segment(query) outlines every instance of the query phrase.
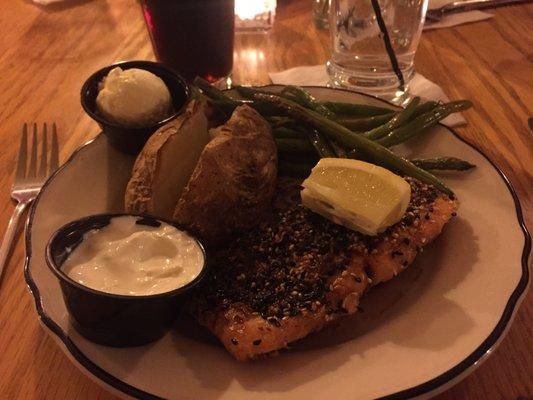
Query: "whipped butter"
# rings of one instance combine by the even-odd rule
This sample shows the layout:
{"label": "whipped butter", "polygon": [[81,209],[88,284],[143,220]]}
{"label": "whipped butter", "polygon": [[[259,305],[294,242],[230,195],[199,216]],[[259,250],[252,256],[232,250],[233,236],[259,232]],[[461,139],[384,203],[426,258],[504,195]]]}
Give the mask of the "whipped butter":
{"label": "whipped butter", "polygon": [[140,217],[123,216],[112,218],[108,226],[90,231],[84,235],[83,241],[75,248],[62,265],[62,271],[75,281],[90,288],[109,293],[123,295],[150,295],[168,292],[183,286],[195,279],[200,273],[204,265],[204,253],[196,240],[186,233],[168,224],[163,223],[159,226],[150,226],[135,223]]}
{"label": "whipped butter", "polygon": [[149,127],[169,117],[172,113],[172,98],[170,92],[163,80],[154,74],[146,70],[134,68],[123,70],[117,67],[112,69],[99,85],[99,90],[96,100],[97,109],[109,120],[128,127]]}

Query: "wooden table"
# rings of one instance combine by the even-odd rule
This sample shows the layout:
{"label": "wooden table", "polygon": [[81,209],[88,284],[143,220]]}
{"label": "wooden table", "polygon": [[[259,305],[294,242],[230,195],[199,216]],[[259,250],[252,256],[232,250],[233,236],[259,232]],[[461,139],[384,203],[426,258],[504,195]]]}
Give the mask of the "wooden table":
{"label": "wooden table", "polygon": [[[29,1],[0,0],[0,50],[0,149],[0,188],[0,229],[4,230],[13,208],[9,195],[21,126],[25,122],[56,122],[59,128],[62,160],[68,157],[75,148],[98,132],[97,126],[83,112],[78,101],[80,85],[89,74],[100,67],[122,59],[154,59],[139,7],[129,0],[97,1],[71,0],[62,5],[40,8]],[[531,62],[533,47],[533,5],[524,5],[498,9],[490,21],[424,33],[416,60],[417,70],[441,86],[452,99],[467,98],[475,101],[475,110],[466,113],[468,125],[457,130],[461,135],[482,149],[509,176],[521,199],[527,223],[533,227],[532,166],[533,133],[527,126],[527,119],[533,115],[533,70]],[[19,238],[6,271],[0,293],[0,399],[110,399],[114,397],[77,370],[39,325],[33,302],[24,282],[22,271],[24,250],[23,241]],[[245,84],[265,84],[269,82],[267,73],[296,66],[324,63],[328,56],[328,34],[315,30],[310,17],[310,0],[281,0],[275,29],[267,36],[239,36],[236,41],[234,81]],[[464,399],[504,399],[533,398],[533,293],[529,292],[506,339],[484,365],[454,388],[439,396],[439,400]]]}

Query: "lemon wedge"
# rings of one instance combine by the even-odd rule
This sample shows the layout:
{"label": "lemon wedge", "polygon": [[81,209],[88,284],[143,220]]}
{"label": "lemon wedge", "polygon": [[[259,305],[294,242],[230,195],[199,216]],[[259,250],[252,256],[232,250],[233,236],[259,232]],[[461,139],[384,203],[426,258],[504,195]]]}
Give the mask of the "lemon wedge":
{"label": "lemon wedge", "polygon": [[315,212],[334,222],[367,235],[376,235],[400,220],[405,212],[410,201],[411,192],[410,185],[401,177],[384,168],[369,163],[351,159],[331,158],[322,158],[313,169],[311,175],[303,182],[301,196],[303,205]]}

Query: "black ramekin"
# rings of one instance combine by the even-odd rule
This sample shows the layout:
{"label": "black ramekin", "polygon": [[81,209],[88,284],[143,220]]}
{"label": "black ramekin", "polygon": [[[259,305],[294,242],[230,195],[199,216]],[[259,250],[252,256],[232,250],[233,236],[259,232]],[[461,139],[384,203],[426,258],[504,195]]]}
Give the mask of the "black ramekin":
{"label": "black ramekin", "polygon": [[[129,154],[138,154],[150,136],[161,126],[175,118],[183,112],[185,106],[190,98],[190,90],[186,80],[177,74],[172,70],[159,63],[148,61],[124,61],[102,68],[90,76],[83,85],[81,91],[81,104],[86,113],[99,124],[103,131],[108,137],[111,145],[120,151]],[[172,99],[175,112],[172,115],[152,126],[139,128],[134,128],[120,125],[105,118],[102,114],[98,112],[96,104],[96,98],[98,94],[98,85],[107,74],[115,67],[121,67],[123,70],[133,68],[143,69],[153,73],[162,79],[165,83],[170,92]]]}
{"label": "black ramekin", "polygon": [[157,340],[168,331],[179,314],[179,308],[183,301],[185,293],[198,284],[205,274],[207,269],[206,253],[201,243],[197,241],[204,255],[203,269],[195,279],[186,285],[169,292],[159,294],[142,296],[120,295],[98,291],[82,285],[69,278],[61,269],[70,252],[82,242],[84,234],[92,230],[102,228],[108,225],[112,218],[124,216],[132,216],[138,218],[137,224],[155,226],[163,222],[183,230],[180,226],[170,221],[143,215],[121,214],[100,214],[90,216],[68,223],[53,234],[46,248],[46,262],[59,281],[73,327],[82,335],[89,340],[99,344],[116,347],[138,346]]}

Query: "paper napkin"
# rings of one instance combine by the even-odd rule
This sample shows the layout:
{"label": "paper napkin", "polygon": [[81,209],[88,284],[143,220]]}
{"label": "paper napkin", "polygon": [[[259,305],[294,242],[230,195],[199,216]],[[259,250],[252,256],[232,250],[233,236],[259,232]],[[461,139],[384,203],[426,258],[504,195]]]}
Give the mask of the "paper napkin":
{"label": "paper napkin", "polygon": [[[432,23],[427,20],[424,26],[424,30],[429,30],[450,27],[469,23],[474,22],[482,21],[493,17],[493,15],[485,12],[474,10],[476,11],[468,11],[460,13],[455,13],[446,15],[442,20],[438,22]],[[436,9],[441,7],[452,2],[449,0],[429,0],[429,9]]]}

